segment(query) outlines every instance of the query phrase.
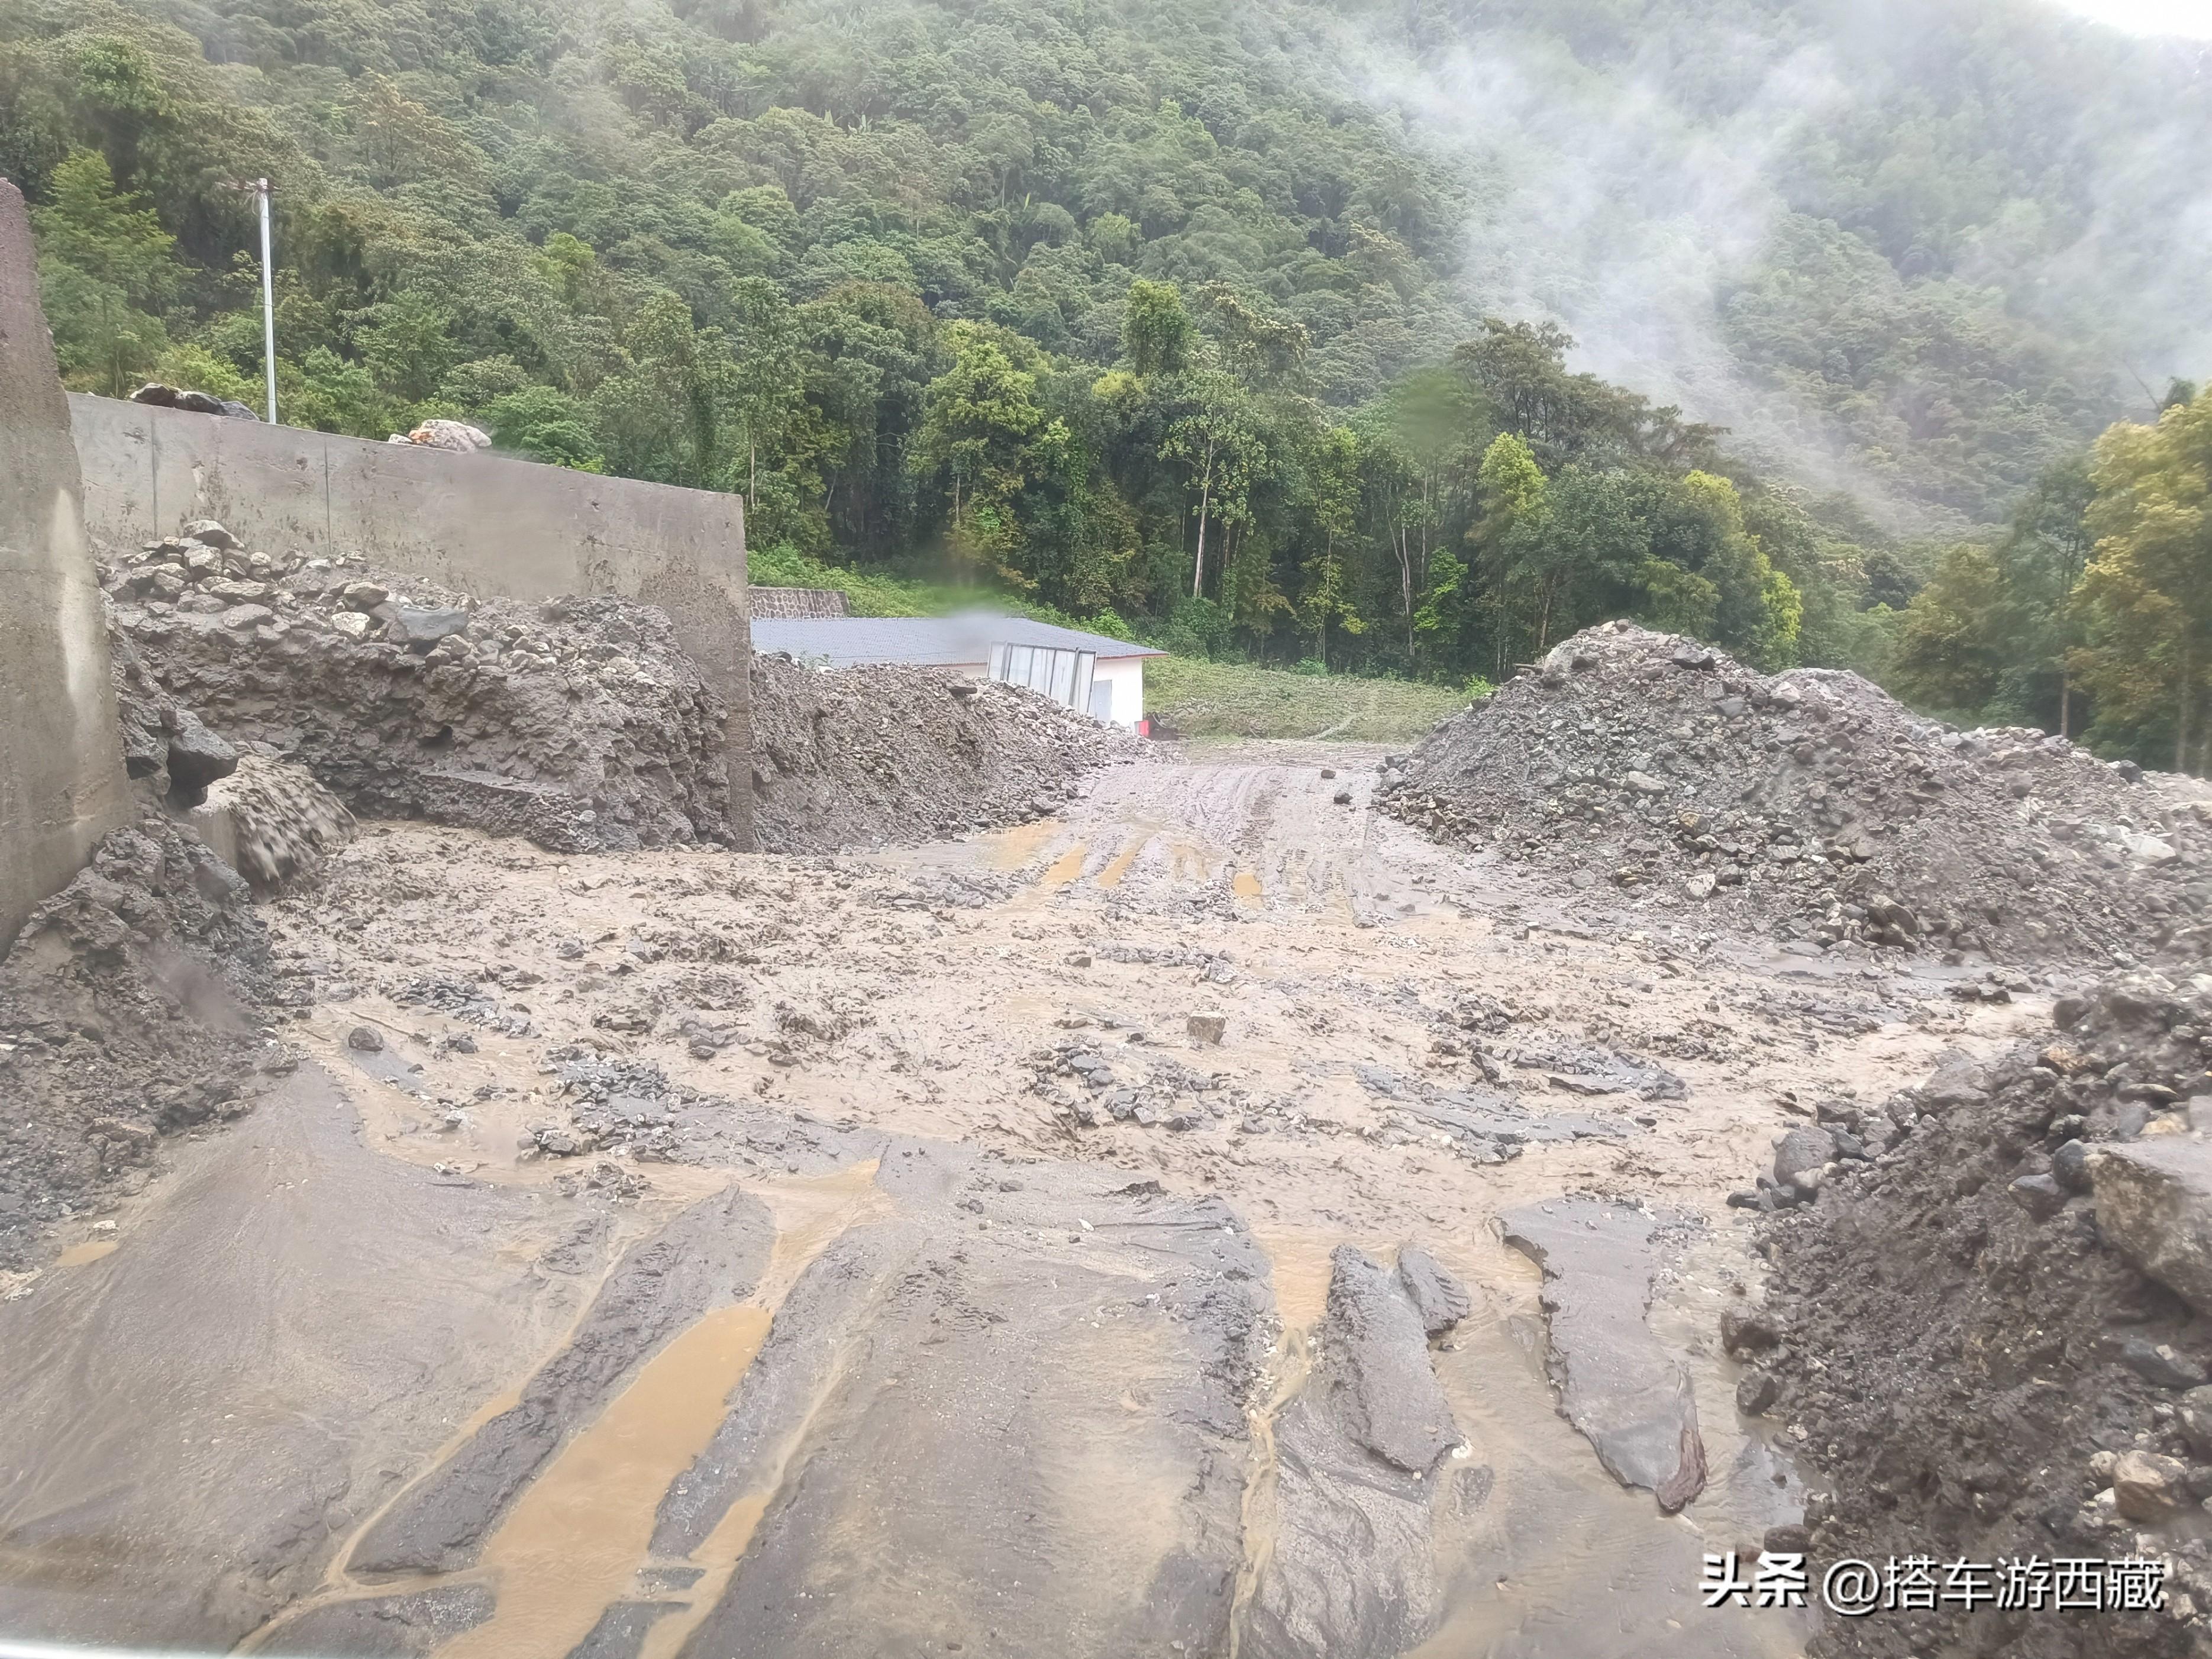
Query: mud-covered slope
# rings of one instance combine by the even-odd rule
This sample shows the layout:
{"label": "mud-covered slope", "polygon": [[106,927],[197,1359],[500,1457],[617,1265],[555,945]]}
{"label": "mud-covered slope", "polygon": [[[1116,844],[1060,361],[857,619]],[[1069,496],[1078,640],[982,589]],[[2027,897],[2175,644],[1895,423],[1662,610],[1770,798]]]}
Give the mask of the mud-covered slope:
{"label": "mud-covered slope", "polygon": [[257,745],[303,765],[363,815],[413,817],[526,835],[555,851],[611,850],[728,837],[728,783],[723,753],[724,706],[674,642],[668,618],[656,608],[610,597],[561,599],[539,605],[470,598],[349,561],[307,560],[242,548],[222,526],[206,523],[118,561],[106,577],[116,633],[130,641],[161,690],[232,744]]}
{"label": "mud-covered slope", "polygon": [[[554,852],[613,851],[731,838],[724,705],[676,643],[665,614],[613,596],[568,597],[535,605],[455,593],[351,560],[307,560],[244,548],[220,525],[204,522],[113,562],[106,576],[117,650],[142,708],[173,708],[125,725],[137,773],[180,764],[188,789],[235,745],[301,763],[362,816],[408,817],[527,836]],[[900,844],[1026,820],[1054,809],[1090,770],[1142,744],[1024,690],[959,681],[928,670],[882,665],[823,674],[766,658],[752,668],[752,790],[761,849],[806,853]]]}
{"label": "mud-covered slope", "polygon": [[2189,781],[2108,765],[2063,740],[2020,729],[1961,732],[1919,718],[1857,675],[1812,669],[1766,677],[1696,642],[1616,622],[1576,635],[1493,696],[1437,728],[1408,758],[1386,769],[1378,798],[1386,809],[1442,839],[1493,849],[1643,907],[1683,910],[1709,928],[1765,932],[1815,951],[1846,943],[1987,951],[1995,956],[2100,963],[2141,955],[2205,918],[2212,899],[2212,793]]}
{"label": "mud-covered slope", "polygon": [[[2101,1164],[2204,1162],[2205,1107],[2185,1103],[2212,1091],[2212,993],[2138,975],[2059,1006],[2064,1025],[1985,1068],[1959,1060],[1876,1109],[1832,1102],[1825,1127],[1795,1129],[1778,1150],[1772,1191],[1818,1193],[1766,1224],[1772,1274],[1765,1310],[1724,1322],[1723,1338],[1755,1368],[1738,1400],[1755,1405],[1778,1382],[1771,1413],[1802,1426],[1809,1484],[1829,1491],[1808,1506],[1814,1562],[1924,1555],[1940,1561],[2151,1556],[2171,1561],[2164,1612],[1893,1611],[1831,1623],[1816,1651],[1833,1655],[2175,1656],[2207,1651],[2212,1592],[2202,1501],[2212,1496],[2212,1324],[2172,1288],[2140,1270],[2142,1218],[2122,1212]],[[2188,1231],[2188,1205],[2179,1201],[2148,1224]]]}
{"label": "mud-covered slope", "polygon": [[259,1041],[244,1010],[270,990],[269,941],[243,879],[162,812],[149,809],[137,825],[112,832],[100,842],[88,867],[32,915],[0,966],[0,1271],[27,1267],[44,1225],[78,1211],[101,1191],[140,1185],[161,1137],[244,1110],[255,1083]]}

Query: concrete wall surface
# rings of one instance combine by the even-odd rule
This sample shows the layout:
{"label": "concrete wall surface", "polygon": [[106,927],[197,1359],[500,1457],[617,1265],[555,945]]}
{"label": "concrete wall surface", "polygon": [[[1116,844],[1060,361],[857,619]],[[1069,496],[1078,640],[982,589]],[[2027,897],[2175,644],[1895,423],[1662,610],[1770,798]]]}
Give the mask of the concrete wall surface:
{"label": "concrete wall surface", "polygon": [[728,704],[727,752],[733,830],[750,848],[750,641],[742,501],[732,495],[596,476],[526,461],[335,436],[309,430],[70,394],[88,529],[100,540],[128,546],[175,533],[183,521],[217,519],[252,548],[352,555],[465,592],[532,600],[569,593],[615,593],[659,606],[671,616],[679,643]]}
{"label": "concrete wall surface", "polygon": [[132,820],[136,810],[125,777],[101,605],[84,531],[78,465],[50,334],[40,304],[29,224],[22,198],[12,185],[0,179],[0,951],[12,942],[31,909],[72,878],[100,836]]}

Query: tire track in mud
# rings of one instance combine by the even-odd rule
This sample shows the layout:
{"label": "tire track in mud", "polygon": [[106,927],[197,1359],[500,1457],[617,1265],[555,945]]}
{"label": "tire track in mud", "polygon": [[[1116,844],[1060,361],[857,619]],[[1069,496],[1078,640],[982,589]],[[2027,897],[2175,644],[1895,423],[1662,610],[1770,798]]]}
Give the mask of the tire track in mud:
{"label": "tire track in mud", "polygon": [[440,1652],[449,1656],[562,1653],[621,1646],[651,1620],[615,1617],[645,1560],[655,1505],[708,1438],[767,1335],[774,1308],[815,1255],[846,1227],[881,1210],[872,1159],[823,1176],[728,1189],[692,1204],[623,1255],[563,1344],[503,1408],[495,1401],[475,1426],[358,1531],[324,1593],[298,1604],[245,1645],[255,1652]]}

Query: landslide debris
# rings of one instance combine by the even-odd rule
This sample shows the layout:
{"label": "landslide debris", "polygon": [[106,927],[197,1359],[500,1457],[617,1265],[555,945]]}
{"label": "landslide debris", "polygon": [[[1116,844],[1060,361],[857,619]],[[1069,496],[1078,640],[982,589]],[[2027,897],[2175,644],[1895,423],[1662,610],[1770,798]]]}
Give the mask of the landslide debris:
{"label": "landslide debris", "polygon": [[751,677],[756,836],[763,852],[811,853],[914,843],[1048,815],[1077,793],[1080,780],[1099,766],[1142,753],[1143,741],[1075,714],[1034,691],[994,683],[977,684],[923,667],[877,665],[817,672],[775,656],[756,655]]}
{"label": "landslide debris", "polygon": [[419,580],[381,575],[357,560],[304,559],[246,550],[222,526],[204,520],[116,562],[106,574],[115,634],[130,644],[161,693],[193,710],[225,740],[298,763],[363,816],[402,816],[525,835],[555,851],[617,850],[728,837],[728,785],[723,757],[723,705],[675,644],[665,613],[613,597],[476,601]]}
{"label": "landslide debris", "polygon": [[[2212,1324],[2176,1291],[2200,1287],[2212,1197],[2185,1181],[2143,1206],[2112,1175],[2202,1160],[2212,1109],[2212,984],[2139,974],[2116,978],[2057,1006],[2058,1029],[1983,1067],[1956,1058],[1919,1086],[1814,1132],[1796,1131],[1778,1152],[1774,1176],[1809,1197],[1764,1224],[1772,1270],[1765,1304],[1723,1317],[1723,1344],[1750,1363],[1738,1402],[1802,1430],[1801,1454],[1819,1474],[1807,1516],[1815,1568],[1836,1559],[1931,1556],[1937,1561],[2149,1556],[2171,1562],[2164,1611],[1885,1613],[1830,1622],[1814,1650],[1826,1655],[2181,1656],[2212,1644],[2212,1556],[2203,1504],[2212,1492]],[[1831,1138],[1822,1148],[1790,1144],[1810,1132]]]}
{"label": "landslide debris", "polygon": [[[132,769],[187,807],[246,750],[304,766],[354,811],[524,835],[554,852],[607,851],[732,839],[723,702],[675,643],[669,619],[658,608],[611,597],[562,598],[539,605],[470,597],[349,559],[306,559],[246,549],[223,526],[206,520],[115,561],[106,571],[119,692],[129,690],[126,734]],[[882,665],[817,674],[777,658],[755,659],[751,780],[762,850],[815,852],[908,843],[1029,819],[1055,810],[1096,766],[1141,751],[1142,744],[1022,689],[956,680],[927,669]]]}
{"label": "landslide debris", "polygon": [[70,884],[34,911],[0,966],[0,1271],[25,1268],[41,1229],[97,1205],[111,1189],[136,1190],[162,1136],[243,1112],[258,1069],[281,1069],[291,1062],[262,1043],[240,1011],[273,994],[269,942],[245,881],[162,811],[149,808],[137,824],[109,833]]}
{"label": "landslide debris", "polygon": [[2212,793],[2188,781],[2105,763],[2064,740],[2014,728],[1960,732],[1917,716],[1856,674],[1816,669],[1765,676],[1696,642],[1616,621],[1576,635],[1495,694],[1440,726],[1402,763],[1387,763],[1376,799],[1385,810],[1434,836],[1565,876],[1577,888],[1609,888],[1632,905],[1686,910],[1711,931],[1764,932],[1812,955],[1837,947],[1875,946],[2125,965],[2184,936],[2200,951],[2212,888]]}

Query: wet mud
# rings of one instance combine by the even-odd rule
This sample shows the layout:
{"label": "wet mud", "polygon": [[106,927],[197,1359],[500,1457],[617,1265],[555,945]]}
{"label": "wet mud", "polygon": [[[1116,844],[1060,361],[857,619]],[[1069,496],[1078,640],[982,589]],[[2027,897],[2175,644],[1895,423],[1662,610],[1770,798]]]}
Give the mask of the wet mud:
{"label": "wet mud", "polygon": [[1698,1558],[1795,1517],[1803,1491],[1766,1436],[1729,1409],[1737,1367],[1711,1344],[1716,1311],[1760,1271],[1724,1192],[1777,1131],[1782,1090],[1884,1091],[1947,1047],[1992,1044],[2021,1011],[1963,1007],[1913,976],[1814,981],[1748,945],[1732,956],[1659,928],[1631,932],[1431,842],[1334,793],[1371,756],[1308,745],[1109,769],[1058,816],[969,841],[860,859],[782,860],[694,851],[565,857],[431,827],[368,824],[318,885],[263,907],[308,1000],[286,1035],[305,1062],[279,1097],[198,1143],[52,1267],[0,1291],[0,1381],[22,1405],[1,1441],[0,1633],[251,1650],[628,1659],[935,1651],[1006,1655],[1787,1655],[1804,1634],[1784,1615],[1703,1616]]}

